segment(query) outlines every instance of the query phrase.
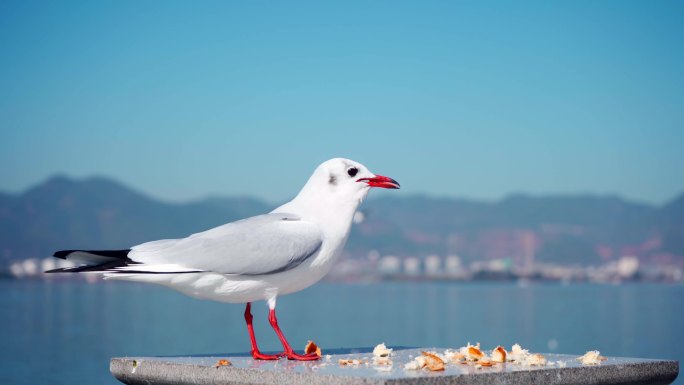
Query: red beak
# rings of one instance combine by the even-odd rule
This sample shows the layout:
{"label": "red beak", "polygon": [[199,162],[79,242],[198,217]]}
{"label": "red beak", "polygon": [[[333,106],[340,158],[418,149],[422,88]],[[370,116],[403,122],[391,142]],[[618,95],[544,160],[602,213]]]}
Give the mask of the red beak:
{"label": "red beak", "polygon": [[369,186],[374,187],[378,187],[390,189],[399,189],[400,187],[399,183],[393,179],[385,176],[379,175],[374,176],[376,177],[368,178],[361,178],[356,181],[359,182],[366,182]]}

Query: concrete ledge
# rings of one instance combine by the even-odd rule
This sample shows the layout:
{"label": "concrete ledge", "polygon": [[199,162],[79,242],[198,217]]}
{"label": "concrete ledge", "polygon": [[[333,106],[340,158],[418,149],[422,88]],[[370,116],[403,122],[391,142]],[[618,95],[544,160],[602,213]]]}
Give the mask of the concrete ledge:
{"label": "concrete ledge", "polygon": [[[583,366],[576,360],[576,356],[551,354],[545,354],[548,361],[565,361],[566,366],[525,367],[512,364],[504,364],[480,369],[465,365],[448,365],[444,372],[411,371],[402,369],[404,365],[423,350],[443,351],[445,349],[425,348],[420,349],[396,348],[392,359],[395,364],[390,367],[381,367],[373,365],[345,366],[338,365],[338,359],[349,358],[372,362],[370,349],[341,349],[331,352],[331,357],[317,362],[273,361],[255,361],[247,354],[236,354],[176,357],[140,357],[112,358],[109,371],[121,382],[132,385],[143,384],[299,384],[306,385],[329,384],[365,384],[437,385],[446,384],[480,385],[491,384],[604,384],[608,385],[671,384],[678,375],[679,362],[669,360],[654,360],[610,357],[598,366]],[[233,366],[215,367],[219,359],[229,359]]]}

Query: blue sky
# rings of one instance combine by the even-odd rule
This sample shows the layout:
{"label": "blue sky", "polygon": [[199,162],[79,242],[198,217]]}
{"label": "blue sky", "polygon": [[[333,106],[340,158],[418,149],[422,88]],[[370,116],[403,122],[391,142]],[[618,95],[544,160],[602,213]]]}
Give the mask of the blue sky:
{"label": "blue sky", "polygon": [[399,179],[404,193],[496,199],[519,191],[533,194],[580,193],[618,194],[631,199],[661,204],[684,191],[684,24],[684,3],[673,1],[620,1],[458,2],[346,1],[342,2],[178,1],[43,2],[2,1],[0,12],[0,190],[18,192],[56,173],[77,176],[102,175],[112,177],[154,196],[174,201],[196,199],[209,195],[249,194],[278,202],[294,195],[318,163],[338,155],[358,160],[375,172]]}

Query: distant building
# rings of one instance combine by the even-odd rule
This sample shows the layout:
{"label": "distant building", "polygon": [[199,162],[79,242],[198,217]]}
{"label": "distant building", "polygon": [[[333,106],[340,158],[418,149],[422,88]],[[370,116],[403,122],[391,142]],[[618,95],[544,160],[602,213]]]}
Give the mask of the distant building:
{"label": "distant building", "polygon": [[430,255],[425,258],[425,271],[426,275],[435,276],[443,274],[442,267],[442,260],[439,256],[435,255]]}
{"label": "distant building", "polygon": [[463,270],[460,257],[452,255],[445,258],[445,273],[452,276],[460,274]]}
{"label": "distant building", "polygon": [[637,272],[639,268],[639,261],[637,257],[633,256],[623,256],[618,260],[617,265],[617,271],[618,275],[622,278],[630,278],[634,276]]}
{"label": "distant building", "polygon": [[380,253],[376,250],[373,249],[373,250],[368,251],[367,257],[368,261],[372,264],[376,264],[380,258]]}
{"label": "distant building", "polygon": [[401,269],[401,261],[398,257],[389,255],[391,256],[385,256],[380,258],[377,265],[378,270],[380,274],[387,275],[394,275],[399,273]]}
{"label": "distant building", "polygon": [[42,259],[32,258],[12,263],[9,267],[10,274],[16,278],[25,278],[42,276],[45,271],[60,268],[74,267],[74,263],[69,261],[49,257]]}
{"label": "distant building", "polygon": [[420,261],[418,258],[414,257],[409,257],[404,259],[404,274],[412,276],[419,275],[421,271],[420,266]]}

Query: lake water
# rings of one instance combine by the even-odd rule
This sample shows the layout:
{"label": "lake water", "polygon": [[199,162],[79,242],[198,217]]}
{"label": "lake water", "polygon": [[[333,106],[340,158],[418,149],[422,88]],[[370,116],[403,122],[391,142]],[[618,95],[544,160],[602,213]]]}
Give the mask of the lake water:
{"label": "lake water", "polygon": [[[514,283],[443,283],[318,284],[302,292],[278,299],[278,309],[280,326],[293,344],[301,348],[311,338],[324,348],[373,346],[383,341],[389,345],[458,347],[470,342],[481,342],[484,348],[519,343],[533,351],[579,354],[598,348],[603,355],[684,360],[684,286],[660,284],[597,285],[591,284],[532,284],[521,286]],[[0,280],[0,384],[118,384],[108,372],[110,356],[181,355],[249,351],[249,345],[242,315],[244,306],[195,300],[161,287],[119,282],[88,283],[80,281],[24,281]],[[263,350],[276,350],[281,348],[266,321],[267,312],[264,302],[253,307],[257,337]]]}

